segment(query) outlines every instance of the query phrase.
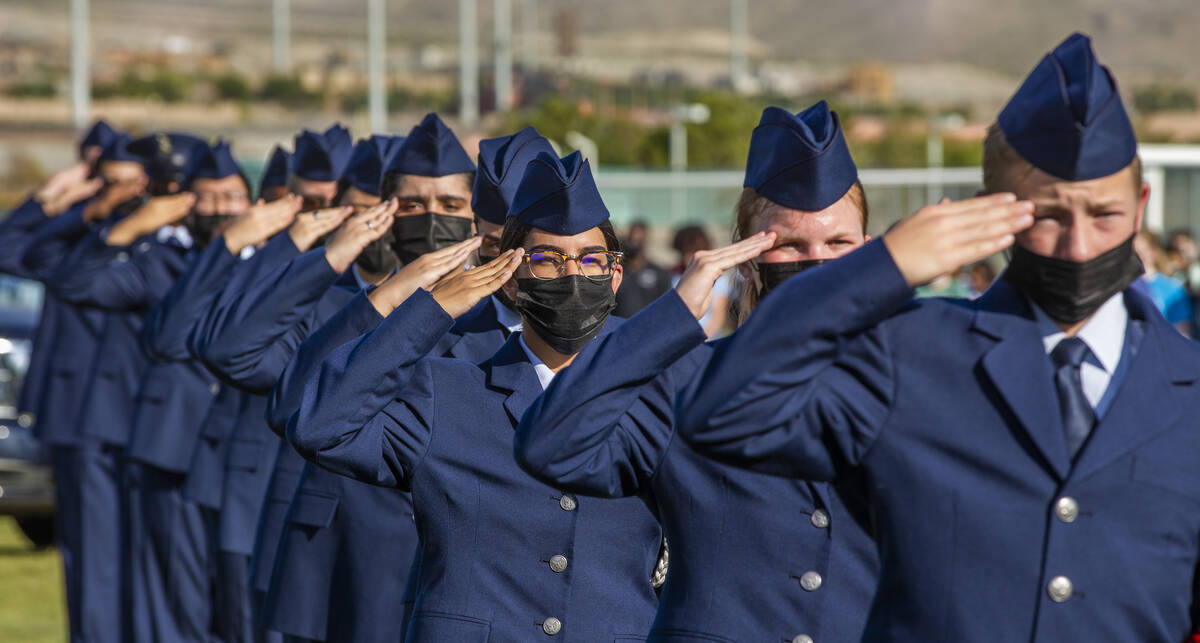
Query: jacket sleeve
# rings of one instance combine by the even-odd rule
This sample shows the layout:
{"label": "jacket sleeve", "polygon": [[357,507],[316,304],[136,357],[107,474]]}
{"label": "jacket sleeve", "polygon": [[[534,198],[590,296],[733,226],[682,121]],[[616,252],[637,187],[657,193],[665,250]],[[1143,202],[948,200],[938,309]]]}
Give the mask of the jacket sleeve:
{"label": "jacket sleeve", "polygon": [[[374,330],[334,350],[318,367],[315,374],[305,385],[299,408],[288,421],[286,438],[303,457],[330,471],[372,484],[407,489],[429,446],[437,411],[431,364],[437,359],[423,359],[430,348],[453,327],[453,321],[429,295],[418,291]],[[422,325],[406,323],[411,319],[430,320]]]}
{"label": "jacket sleeve", "polygon": [[32,238],[19,252],[21,268],[30,278],[46,281],[71,252],[88,237],[92,227],[82,219],[83,205],[76,205],[66,212],[52,219],[48,219],[33,233]]}
{"label": "jacket sleeve", "polygon": [[30,243],[34,240],[36,231],[49,220],[40,204],[32,198],[28,198],[6,216],[0,223],[0,248],[5,249],[0,255],[0,272],[27,279],[35,278],[34,274],[23,265],[22,258]]}
{"label": "jacket sleeve", "polygon": [[147,311],[164,296],[182,269],[182,249],[156,241],[151,237],[144,238],[129,246],[111,246],[104,243],[99,234],[94,234],[71,254],[55,272],[48,284],[60,298],[70,303],[113,311]]}
{"label": "jacket sleeve", "polygon": [[606,497],[634,496],[648,486],[672,438],[674,402],[678,390],[699,364],[695,351],[704,351],[705,332],[673,289],[610,333],[595,341],[554,378],[548,389],[527,409],[515,433],[514,448],[517,463],[537,479],[581,493]]}
{"label": "jacket sleeve", "polygon": [[142,346],[153,360],[164,361],[180,361],[193,358],[188,348],[188,337],[193,328],[227,280],[239,260],[232,254],[222,240],[218,238],[201,252],[193,256],[186,269],[174,283],[163,299],[151,310],[145,321],[141,337]]}
{"label": "jacket sleeve", "polygon": [[376,328],[383,319],[376,310],[365,292],[358,293],[344,306],[302,342],[272,388],[267,407],[267,418],[270,428],[282,437],[286,428],[288,419],[299,407],[305,384],[320,366],[321,362],[336,348]]}
{"label": "jacket sleeve", "polygon": [[910,301],[913,294],[881,241],[874,241],[842,258],[791,278],[768,296],[742,327],[714,351],[711,360],[686,389],[677,402],[678,431],[699,452],[734,465],[771,474],[825,480],[834,478],[841,464],[855,465],[872,443],[890,408],[894,386],[886,329],[878,326]]}
{"label": "jacket sleeve", "polygon": [[195,347],[202,361],[221,379],[245,389],[266,394],[291,357],[298,340],[284,350],[279,341],[295,335],[296,326],[312,322],[316,305],[339,277],[326,260],[323,248],[305,253],[265,275],[252,284],[229,297],[221,296],[209,311],[210,326],[197,339]]}

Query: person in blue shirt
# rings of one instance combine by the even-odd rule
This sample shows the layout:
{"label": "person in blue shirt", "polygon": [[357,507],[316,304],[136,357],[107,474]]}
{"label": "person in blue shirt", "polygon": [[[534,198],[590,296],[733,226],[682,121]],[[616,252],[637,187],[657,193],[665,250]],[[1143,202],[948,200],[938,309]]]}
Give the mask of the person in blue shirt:
{"label": "person in blue shirt", "polygon": [[[662,534],[650,508],[638,498],[580,498],[525,475],[512,456],[512,431],[528,405],[595,335],[617,323],[609,318],[620,282],[618,243],[589,169],[578,153],[562,159],[545,152],[528,164],[513,200],[502,238],[500,258],[482,268],[456,274],[428,291],[418,290],[372,332],[333,351],[308,383],[298,411],[289,419],[287,438],[305,458],[328,470],[373,484],[410,490],[420,542],[415,601],[405,640],[412,642],[458,640],[527,641],[560,635],[567,640],[644,640],[658,602],[651,584]],[[496,354],[482,363],[426,356],[455,320],[501,286],[523,316],[523,332],[512,335]],[[406,321],[413,318],[441,320],[414,328]],[[393,357],[390,361],[376,359],[383,349]]]}
{"label": "person in blue shirt", "polygon": [[729,270],[739,265],[747,278],[746,311],[793,275],[846,254],[866,242],[867,203],[836,115],[823,101],[797,114],[769,107],[752,135],[744,190],[736,210],[738,242],[726,248],[696,252],[674,288],[633,318],[580,353],[526,412],[515,435],[515,454],[522,467],[536,478],[581,493],[606,497],[648,496],[658,508],[670,554],[665,587],[650,638],[655,641],[732,640],[857,643],[878,581],[875,545],[866,532],[861,482],[849,479],[837,485],[765,475],[718,464],[693,452],[674,432],[674,405],[678,394],[724,340],[707,345],[703,319],[716,295],[712,286]]}
{"label": "person in blue shirt", "polygon": [[[837,480],[863,474],[881,565],[879,589],[866,625],[863,641],[1180,641],[1193,634],[1200,619],[1197,580],[1200,569],[1200,482],[1195,473],[1200,444],[1193,417],[1200,413],[1200,350],[1165,321],[1150,300],[1129,287],[1143,272],[1132,246],[1150,193],[1141,176],[1136,139],[1111,73],[1097,62],[1089,37],[1075,33],[1044,57],[1006,105],[984,142],[984,198],[924,208],[863,248],[787,281],[712,358],[677,404],[679,431],[701,453],[747,468],[795,477]],[[1012,257],[1001,278],[978,300],[911,299],[914,287],[1008,246]]]}
{"label": "person in blue shirt", "polygon": [[1163,257],[1162,245],[1154,234],[1146,229],[1141,229],[1134,241],[1134,248],[1141,261],[1145,271],[1138,284],[1145,287],[1145,292],[1168,322],[1172,324],[1184,335],[1190,337],[1192,324],[1194,317],[1191,300],[1184,284],[1176,279],[1162,272],[1159,267]]}

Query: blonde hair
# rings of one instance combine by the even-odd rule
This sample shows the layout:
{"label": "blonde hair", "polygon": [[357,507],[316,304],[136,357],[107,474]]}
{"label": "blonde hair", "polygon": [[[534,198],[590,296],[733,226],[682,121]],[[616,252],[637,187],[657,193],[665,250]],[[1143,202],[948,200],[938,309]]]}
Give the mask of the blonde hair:
{"label": "blonde hair", "polygon": [[[757,233],[762,217],[777,204],[748,187],[741,192],[734,210],[734,225],[732,233],[732,242],[736,243]],[[759,294],[753,280],[745,279],[741,295],[737,300],[737,307],[730,312],[736,326],[740,326],[758,304]],[[860,212],[863,232],[866,233],[869,217],[869,209],[864,189],[860,181],[856,180],[846,193]]]}

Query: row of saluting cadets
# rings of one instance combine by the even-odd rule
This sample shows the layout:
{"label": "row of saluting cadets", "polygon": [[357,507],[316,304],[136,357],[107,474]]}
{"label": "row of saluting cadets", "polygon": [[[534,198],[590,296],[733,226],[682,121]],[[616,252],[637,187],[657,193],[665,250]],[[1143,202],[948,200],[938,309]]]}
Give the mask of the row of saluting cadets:
{"label": "row of saluting cadets", "polygon": [[[984,196],[923,207],[875,241],[866,236],[867,202],[837,117],[822,101],[799,113],[768,107],[753,133],[733,245],[697,254],[675,288],[628,321],[609,316],[622,275],[620,247],[587,163],[576,153],[561,159],[533,129],[481,142],[477,164],[432,113],[404,137],[377,135],[354,144],[343,127],[297,135],[291,154],[275,150],[255,201],[228,145],[167,133],[136,139],[98,124],[82,142],[82,163],[59,174],[0,223],[4,270],[46,284],[43,315],[21,401],[54,459],[72,641],[792,641],[1182,641],[1196,630],[1200,543],[1199,352],[1129,286],[1142,270],[1130,246],[1147,200],[1134,135],[1111,74],[1096,61],[1089,38],[1075,33],[1042,59],[1000,114],[985,143]],[[1005,276],[978,300],[912,299],[914,286],[1012,246]],[[699,324],[722,272],[741,269],[757,308],[731,337],[708,343]]]}

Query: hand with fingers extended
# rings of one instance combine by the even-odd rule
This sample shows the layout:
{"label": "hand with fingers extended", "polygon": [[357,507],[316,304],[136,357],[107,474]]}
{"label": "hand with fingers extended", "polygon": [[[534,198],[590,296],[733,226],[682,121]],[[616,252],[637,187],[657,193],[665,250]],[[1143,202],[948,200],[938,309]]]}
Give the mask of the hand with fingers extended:
{"label": "hand with fingers extended", "polygon": [[915,287],[1007,248],[1013,243],[1016,234],[1032,225],[1034,208],[1031,201],[1018,201],[1012,193],[1002,193],[951,202],[947,198],[935,205],[926,206],[898,223],[882,239],[897,267],[909,285]]}
{"label": "hand with fingers extended", "polygon": [[777,238],[774,232],[759,232],[751,237],[719,249],[696,252],[674,289],[697,320],[701,319],[708,310],[712,302],[714,285],[724,272],[761,254],[771,248]]}
{"label": "hand with fingers extended", "polygon": [[188,215],[195,202],[195,195],[188,192],[152,198],[127,217],[114,225],[106,239],[107,245],[118,246],[129,245],[138,239],[159,229],[160,227],[178,222]]}
{"label": "hand with fingers extended", "polygon": [[35,192],[34,198],[42,207],[47,216],[53,217],[64,212],[73,205],[96,194],[103,186],[103,181],[98,178],[89,179],[90,166],[86,161],[81,161],[55,174]]}
{"label": "hand with fingers extended", "polygon": [[454,273],[436,283],[430,291],[434,299],[451,317],[457,318],[470,310],[484,298],[499,290],[512,276],[516,270],[524,253],[522,248],[507,251],[486,264],[467,270]]}
{"label": "hand with fingers extended", "polygon": [[294,195],[287,195],[268,204],[261,199],[245,213],[237,218],[222,235],[227,248],[231,254],[237,255],[245,248],[260,244],[292,224],[301,206],[301,198]]}
{"label": "hand with fingers extended", "polygon": [[143,176],[140,180],[136,181],[115,183],[103,189],[98,193],[97,197],[88,203],[83,212],[84,221],[93,222],[107,219],[117,207],[137,197],[143,193],[147,184],[147,179]]}
{"label": "hand with fingers extended", "polygon": [[325,247],[325,256],[331,267],[338,273],[345,272],[371,242],[381,237],[389,231],[392,225],[395,213],[399,206],[397,200],[389,199],[361,213],[349,217],[328,242]]}
{"label": "hand with fingers extended", "polygon": [[436,251],[424,254],[395,273],[369,295],[370,300],[378,312],[385,317],[412,295],[419,288],[430,289],[441,279],[455,270],[461,269],[482,242],[481,237],[472,237],[461,242]]}
{"label": "hand with fingers extended", "polygon": [[353,208],[349,206],[328,208],[297,214],[294,221],[289,228],[288,233],[293,243],[301,253],[310,249],[320,238],[336,229],[340,225],[353,213]]}

